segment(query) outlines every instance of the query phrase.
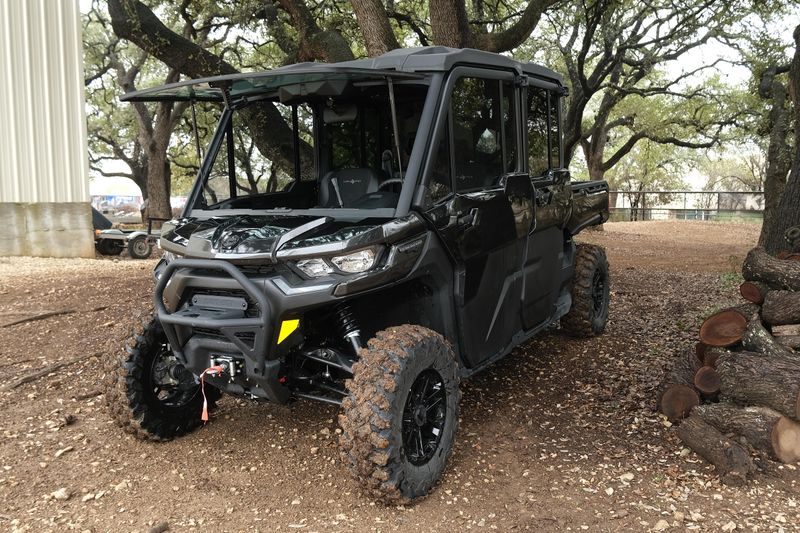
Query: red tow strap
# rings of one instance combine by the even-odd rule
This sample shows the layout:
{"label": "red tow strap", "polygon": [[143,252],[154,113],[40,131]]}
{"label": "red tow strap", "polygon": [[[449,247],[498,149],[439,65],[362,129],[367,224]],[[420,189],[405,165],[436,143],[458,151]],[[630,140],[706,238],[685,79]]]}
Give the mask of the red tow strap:
{"label": "red tow strap", "polygon": [[201,386],[201,390],[203,398],[203,406],[201,415],[201,419],[205,425],[209,421],[208,404],[207,399],[204,388],[204,378],[206,374],[212,376],[216,376],[221,374],[225,369],[221,366],[213,366],[204,370],[201,374],[200,378]]}

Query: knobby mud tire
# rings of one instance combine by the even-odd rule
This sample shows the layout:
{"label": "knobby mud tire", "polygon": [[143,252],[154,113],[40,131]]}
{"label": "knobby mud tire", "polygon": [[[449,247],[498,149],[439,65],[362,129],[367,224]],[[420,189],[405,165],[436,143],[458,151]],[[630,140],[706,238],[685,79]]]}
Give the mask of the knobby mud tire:
{"label": "knobby mud tire", "polygon": [[[572,299],[572,305],[569,312],[561,319],[561,327],[568,335],[585,338],[601,334],[605,329],[609,312],[610,286],[609,267],[604,248],[598,246],[582,243],[577,245],[575,264],[571,293]],[[598,308],[595,297],[595,284],[598,274],[602,281],[602,305]]]}
{"label": "knobby mud tire", "polygon": [[[388,504],[403,503],[426,495],[440,479],[452,451],[458,424],[460,398],[458,365],[449,343],[439,334],[422,326],[404,325],[380,331],[361,352],[359,361],[353,367],[354,377],[347,381],[348,396],[344,399],[339,420],[342,430],[340,441],[343,459],[365,494]],[[425,464],[413,465],[407,456],[403,443],[403,415],[412,386],[418,376],[428,369],[434,369],[439,375],[445,391],[445,415],[440,437],[432,457]]]}
{"label": "knobby mud tire", "polygon": [[[166,342],[162,326],[149,312],[139,322],[123,348],[105,358],[105,400],[112,417],[123,430],[142,440],[157,441],[166,441],[197,429],[201,425],[202,397],[199,385],[196,390],[189,389],[186,394],[189,399],[180,405],[165,406],[159,401],[151,387],[150,374],[154,360],[162,342]],[[210,411],[214,408],[222,392],[207,383],[205,389]]]}

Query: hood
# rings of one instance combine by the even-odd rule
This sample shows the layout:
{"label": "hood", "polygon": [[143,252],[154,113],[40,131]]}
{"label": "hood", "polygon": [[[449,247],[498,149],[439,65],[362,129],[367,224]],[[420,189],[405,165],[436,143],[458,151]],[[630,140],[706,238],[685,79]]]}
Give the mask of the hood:
{"label": "hood", "polygon": [[187,257],[203,258],[216,257],[229,259],[273,256],[280,249],[293,249],[347,241],[374,229],[379,225],[365,220],[358,223],[346,223],[327,217],[299,216],[245,216],[221,217],[207,219],[185,218],[174,220],[164,224],[161,235],[161,247]]}

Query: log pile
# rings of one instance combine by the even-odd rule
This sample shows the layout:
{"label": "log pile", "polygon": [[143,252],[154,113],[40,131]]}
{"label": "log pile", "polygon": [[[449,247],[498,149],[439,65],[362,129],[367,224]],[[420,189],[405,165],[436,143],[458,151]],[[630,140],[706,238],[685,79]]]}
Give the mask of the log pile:
{"label": "log pile", "polygon": [[748,449],[758,450],[773,460],[788,463],[800,462],[800,260],[792,255],[769,256],[761,247],[748,252],[742,271],[744,279],[739,291],[747,303],[717,312],[706,318],[699,330],[699,341],[691,352],[680,354],[662,384],[658,400],[659,409],[676,427],[675,434],[688,446],[714,465],[723,483],[740,486],[756,471]]}

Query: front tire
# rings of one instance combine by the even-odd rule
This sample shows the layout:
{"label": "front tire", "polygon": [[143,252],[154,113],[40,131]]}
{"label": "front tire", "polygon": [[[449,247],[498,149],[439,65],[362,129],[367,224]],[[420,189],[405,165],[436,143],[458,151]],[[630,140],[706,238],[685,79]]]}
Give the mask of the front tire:
{"label": "front tire", "polygon": [[574,271],[571,291],[572,299],[572,305],[569,312],[561,319],[561,328],[568,334],[575,337],[591,337],[601,334],[605,329],[609,314],[610,292],[610,284],[609,267],[604,248],[599,246],[581,243],[577,245]]}
{"label": "front tire", "polygon": [[399,503],[426,495],[441,477],[452,450],[458,424],[460,399],[458,366],[449,343],[439,334],[421,326],[403,325],[380,331],[361,352],[360,360],[353,367],[354,377],[347,381],[348,395],[343,402],[339,421],[343,431],[340,441],[343,456],[351,472],[366,494],[387,503]]}
{"label": "front tire", "polygon": [[[168,345],[166,336],[158,320],[149,315],[137,329],[121,354],[106,360],[105,391],[106,402],[113,419],[126,431],[143,440],[165,441],[192,431],[200,426],[203,400],[199,385],[195,382],[194,377],[177,362]],[[207,384],[205,388],[209,409],[213,409],[221,394],[219,390]]]}

